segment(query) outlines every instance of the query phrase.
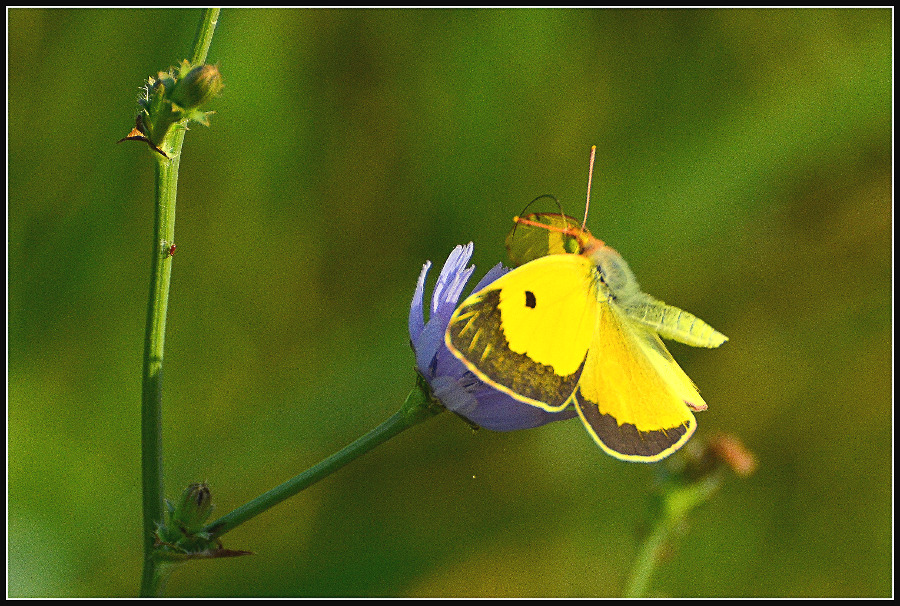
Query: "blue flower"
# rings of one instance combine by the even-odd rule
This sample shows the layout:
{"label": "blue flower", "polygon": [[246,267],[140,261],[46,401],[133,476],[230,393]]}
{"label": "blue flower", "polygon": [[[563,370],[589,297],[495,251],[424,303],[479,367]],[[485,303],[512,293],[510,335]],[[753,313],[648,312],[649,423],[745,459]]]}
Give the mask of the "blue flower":
{"label": "blue flower", "polygon": [[[555,421],[573,418],[577,414],[573,410],[551,413],[519,401],[481,381],[445,347],[444,336],[450,319],[460,298],[462,291],[474,270],[474,266],[464,267],[472,256],[473,244],[454,248],[443,267],[432,294],[428,322],[424,321],[424,285],[431,263],[426,261],[419,276],[409,315],[409,334],[416,358],[417,371],[428,381],[434,395],[447,408],[479,426],[496,431],[507,431],[537,427]],[[472,292],[477,292],[509,271],[498,263],[482,279]]]}

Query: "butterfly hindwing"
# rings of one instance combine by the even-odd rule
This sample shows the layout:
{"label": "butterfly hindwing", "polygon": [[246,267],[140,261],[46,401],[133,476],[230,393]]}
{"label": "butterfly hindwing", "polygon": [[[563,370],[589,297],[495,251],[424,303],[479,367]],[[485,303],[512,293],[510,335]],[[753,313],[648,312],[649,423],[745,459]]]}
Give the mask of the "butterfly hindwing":
{"label": "butterfly hindwing", "polygon": [[602,308],[598,326],[576,394],[576,408],[586,428],[594,439],[608,454],[623,460],[650,462],[664,458],[682,446],[692,435],[696,427],[696,421],[690,409],[701,410],[707,408],[691,381],[674,360],[656,334],[630,320],[611,303]]}
{"label": "butterfly hindwing", "polygon": [[448,348],[480,379],[519,400],[552,412],[561,410],[569,404],[582,373],[596,326],[598,307],[594,284],[596,273],[589,260],[579,255],[550,255],[534,260],[507,274],[465,300],[451,317],[445,339]]}

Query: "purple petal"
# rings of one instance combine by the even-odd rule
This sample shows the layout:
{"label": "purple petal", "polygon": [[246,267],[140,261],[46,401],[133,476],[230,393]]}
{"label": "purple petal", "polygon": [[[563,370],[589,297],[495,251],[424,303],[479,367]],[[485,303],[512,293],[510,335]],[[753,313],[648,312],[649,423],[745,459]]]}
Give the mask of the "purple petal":
{"label": "purple petal", "polygon": [[479,291],[485,287],[510,271],[509,268],[504,267],[502,263],[499,263],[491,268],[477,284],[472,292],[474,293]]}
{"label": "purple petal", "polygon": [[[444,294],[444,290],[451,286],[454,282],[458,280],[460,272],[465,272],[465,265],[471,257],[473,249],[473,245],[471,242],[464,246],[460,245],[454,248],[444,265],[439,276],[432,295],[431,309],[432,313],[436,312],[442,302],[449,301],[449,296]],[[463,283],[468,279],[474,269],[474,266],[466,273]],[[454,298],[453,302],[454,306],[456,302]]]}
{"label": "purple petal", "polygon": [[556,413],[551,413],[537,407],[521,402],[502,392],[485,387],[476,392],[478,406],[476,410],[465,416],[471,421],[482,427],[495,431],[510,431],[537,427],[555,421],[570,419],[578,415],[575,410],[566,410]]}
{"label": "purple petal", "polygon": [[431,266],[431,261],[427,261],[423,266],[419,276],[413,298],[411,304],[409,317],[408,321],[409,325],[409,331],[411,342],[415,345],[425,328],[423,304],[424,298],[424,286],[427,275]]}

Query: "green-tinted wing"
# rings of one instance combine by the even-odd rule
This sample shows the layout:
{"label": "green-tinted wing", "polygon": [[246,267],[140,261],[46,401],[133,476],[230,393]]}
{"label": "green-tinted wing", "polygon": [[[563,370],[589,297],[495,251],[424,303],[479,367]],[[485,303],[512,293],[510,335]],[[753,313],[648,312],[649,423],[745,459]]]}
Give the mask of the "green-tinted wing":
{"label": "green-tinted wing", "polygon": [[[531,225],[517,223],[506,237],[506,245],[509,259],[513,267],[518,267],[543,256],[556,254],[579,253],[579,247],[577,239],[570,235],[558,231],[554,231]],[[566,215],[555,213],[533,213],[528,215],[524,219],[553,227],[557,229],[581,231],[581,224],[575,219]]]}

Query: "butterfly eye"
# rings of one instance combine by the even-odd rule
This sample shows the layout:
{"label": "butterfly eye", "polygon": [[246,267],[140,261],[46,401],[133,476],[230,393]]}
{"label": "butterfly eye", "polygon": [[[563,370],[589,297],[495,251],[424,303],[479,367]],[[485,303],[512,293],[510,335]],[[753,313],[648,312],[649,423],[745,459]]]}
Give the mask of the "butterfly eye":
{"label": "butterfly eye", "polygon": [[582,247],[580,243],[576,237],[570,236],[565,236],[564,238],[563,247],[565,251],[571,254],[580,254]]}

